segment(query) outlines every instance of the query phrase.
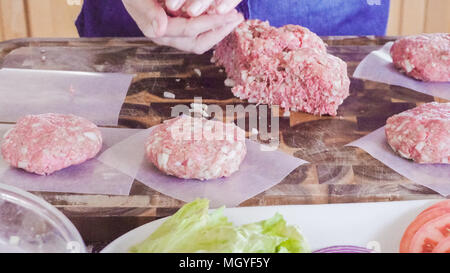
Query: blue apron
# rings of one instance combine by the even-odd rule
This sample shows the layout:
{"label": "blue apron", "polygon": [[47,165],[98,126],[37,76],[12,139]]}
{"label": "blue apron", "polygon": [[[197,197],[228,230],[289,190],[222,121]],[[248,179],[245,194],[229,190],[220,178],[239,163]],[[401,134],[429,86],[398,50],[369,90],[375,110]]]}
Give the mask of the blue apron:
{"label": "blue apron", "polygon": [[248,0],[248,18],[254,19],[267,20],[274,26],[282,26],[288,24],[297,24],[308,28],[319,35],[385,35],[389,12],[389,0]]}
{"label": "blue apron", "polygon": [[[237,7],[247,18],[254,19],[269,20],[272,25],[277,26],[288,24],[296,24],[304,26],[320,35],[385,35],[389,12],[389,0],[245,0]],[[80,14],[76,22],[80,37],[127,37],[144,36],[127,12],[120,0],[85,0]]]}

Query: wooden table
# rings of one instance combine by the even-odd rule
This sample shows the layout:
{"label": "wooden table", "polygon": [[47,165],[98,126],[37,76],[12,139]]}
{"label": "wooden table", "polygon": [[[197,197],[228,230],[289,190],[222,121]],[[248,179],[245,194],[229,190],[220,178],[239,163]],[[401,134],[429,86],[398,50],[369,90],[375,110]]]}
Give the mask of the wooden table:
{"label": "wooden table", "polygon": [[[280,126],[281,150],[311,162],[296,169],[278,185],[244,202],[240,206],[250,206],[384,201],[441,198],[438,194],[403,177],[359,148],[343,146],[384,125],[389,116],[414,107],[419,104],[436,100],[442,100],[401,87],[351,78],[350,95],[339,109],[337,117],[319,116],[293,112],[288,116],[278,113],[272,113],[280,116]],[[119,127],[147,128],[160,123],[170,117],[170,107],[179,104],[190,104],[195,96],[201,96],[204,103],[212,103],[224,106],[228,104],[247,104],[233,96],[229,88],[224,86],[225,74],[210,62],[211,52],[198,56],[184,53],[170,48],[157,46],[145,39],[23,39],[0,43],[0,54],[2,67],[85,71],[98,72],[122,72],[136,74],[120,114]],[[113,196],[39,192],[35,193],[54,205],[72,220],[79,230],[87,245],[93,246],[93,251],[97,251],[117,237],[142,224],[174,213],[184,203],[157,192],[135,181],[129,196]],[[370,52],[396,37],[324,37],[329,46],[329,52],[343,59],[348,65],[348,72],[351,76],[359,62]],[[167,99],[162,95],[166,91],[176,94],[176,99]],[[201,78],[196,72],[200,68]]]}

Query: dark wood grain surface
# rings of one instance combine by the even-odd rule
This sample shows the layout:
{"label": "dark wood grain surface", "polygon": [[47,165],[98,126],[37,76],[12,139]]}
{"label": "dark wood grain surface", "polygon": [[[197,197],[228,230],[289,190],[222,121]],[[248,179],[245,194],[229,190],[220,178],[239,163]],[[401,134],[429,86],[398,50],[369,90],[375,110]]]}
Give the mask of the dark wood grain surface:
{"label": "dark wood grain surface", "polygon": [[[271,114],[280,116],[280,129],[281,149],[285,152],[311,162],[296,169],[279,184],[241,204],[243,206],[252,206],[384,201],[441,198],[438,194],[403,177],[359,148],[343,146],[384,125],[388,117],[426,102],[442,100],[401,87],[351,78],[350,95],[339,109],[337,117],[317,116],[292,111],[288,117],[282,111]],[[101,72],[122,72],[135,74],[120,114],[119,127],[147,128],[158,124],[170,117],[171,107],[178,104],[191,104],[195,96],[202,97],[204,103],[224,106],[231,104],[247,104],[233,96],[229,88],[223,85],[226,76],[220,68],[210,63],[211,52],[198,56],[155,45],[145,39],[30,39],[14,40],[0,43],[0,60],[2,67]],[[161,194],[135,181],[129,196],[86,195],[61,193],[35,193],[62,210],[76,225],[88,245],[96,251],[122,234],[149,221],[173,214],[184,203]],[[368,53],[379,48],[395,37],[323,37],[329,46],[329,52],[343,59],[348,65],[348,74],[352,75],[357,65]],[[167,99],[162,95],[166,91],[175,94],[176,99]],[[197,68],[201,71],[201,76],[194,72]]]}

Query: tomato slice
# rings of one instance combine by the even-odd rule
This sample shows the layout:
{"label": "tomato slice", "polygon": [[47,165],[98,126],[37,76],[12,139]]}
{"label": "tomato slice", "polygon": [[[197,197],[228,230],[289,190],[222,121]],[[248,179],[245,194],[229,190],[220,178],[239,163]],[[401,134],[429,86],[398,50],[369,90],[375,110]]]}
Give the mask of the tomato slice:
{"label": "tomato slice", "polygon": [[414,253],[429,253],[433,251],[440,243],[447,239],[450,235],[450,213],[446,213],[441,216],[429,221],[420,228],[413,237],[410,244],[409,252]]}
{"label": "tomato slice", "polygon": [[450,207],[450,199],[448,199],[443,201],[442,201],[435,204],[431,206],[423,211],[422,211],[421,215],[422,214],[426,212],[435,208],[444,207]]}
{"label": "tomato slice", "polygon": [[412,238],[421,227],[428,222],[441,216],[447,214],[445,213],[450,213],[450,207],[437,207],[420,214],[410,225],[409,225],[405,231],[401,241],[400,246],[399,253],[408,253],[410,248]]}
{"label": "tomato slice", "polygon": [[444,240],[439,243],[433,250],[433,253],[450,253],[450,236]]}

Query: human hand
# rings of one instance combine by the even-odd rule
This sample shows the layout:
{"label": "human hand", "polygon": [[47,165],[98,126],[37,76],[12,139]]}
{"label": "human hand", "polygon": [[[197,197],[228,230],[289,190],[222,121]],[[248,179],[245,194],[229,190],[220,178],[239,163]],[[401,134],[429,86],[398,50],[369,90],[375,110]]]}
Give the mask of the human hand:
{"label": "human hand", "polygon": [[157,44],[169,46],[185,51],[191,52],[197,54],[202,54],[211,48],[222,40],[236,28],[240,23],[244,21],[244,17],[235,10],[223,15],[202,15],[196,18],[187,19],[179,17],[169,20],[167,35],[161,37],[157,37],[152,39]]}
{"label": "human hand", "polygon": [[181,50],[192,52],[198,54],[202,54],[224,38],[240,23],[244,20],[243,16],[233,9],[232,11],[225,14],[206,14],[194,18],[172,17],[167,16],[165,10],[158,2],[158,0],[123,0],[124,5],[139,27],[146,37],[150,38],[157,43],[163,45],[171,46]]}
{"label": "human hand", "polygon": [[164,3],[169,11],[175,14],[186,13],[191,17],[195,17],[207,12],[211,14],[225,14],[233,10],[243,0],[159,0],[160,3]]}

